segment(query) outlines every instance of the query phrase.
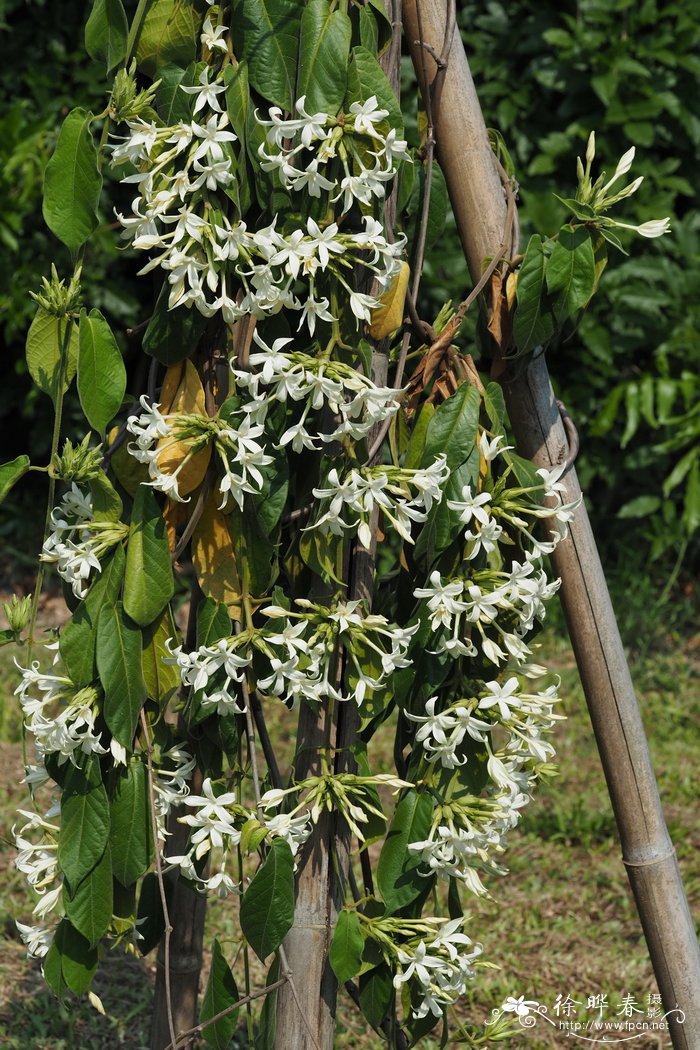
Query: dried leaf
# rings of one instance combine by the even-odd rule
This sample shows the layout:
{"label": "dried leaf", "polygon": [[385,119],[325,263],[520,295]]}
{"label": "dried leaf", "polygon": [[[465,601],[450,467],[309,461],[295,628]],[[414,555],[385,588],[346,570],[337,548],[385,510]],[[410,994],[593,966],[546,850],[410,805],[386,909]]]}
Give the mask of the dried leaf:
{"label": "dried leaf", "polygon": [[409,264],[404,261],[399,272],[389,287],[379,299],[379,306],[372,311],[372,318],[369,328],[369,333],[374,340],[381,340],[400,328],[403,323],[404,307],[410,274]]}
{"label": "dried leaf", "polygon": [[192,560],[203,595],[227,606],[231,618],[240,619],[241,583],[229,527],[229,519],[217,506],[217,494],[211,493],[201,518],[194,532],[192,540]]}
{"label": "dried leaf", "polygon": [[[190,360],[186,360],[168,369],[161,392],[161,413],[166,414],[196,414],[206,417],[205,396],[201,380],[195,367]],[[211,458],[212,450],[210,443],[193,456],[191,460],[178,473],[178,488],[180,495],[186,496],[199,487],[205,477]],[[192,448],[193,440],[189,439],[177,441],[167,436],[159,441],[158,467],[164,473],[173,475]],[[176,389],[172,394],[173,386],[177,381]]]}

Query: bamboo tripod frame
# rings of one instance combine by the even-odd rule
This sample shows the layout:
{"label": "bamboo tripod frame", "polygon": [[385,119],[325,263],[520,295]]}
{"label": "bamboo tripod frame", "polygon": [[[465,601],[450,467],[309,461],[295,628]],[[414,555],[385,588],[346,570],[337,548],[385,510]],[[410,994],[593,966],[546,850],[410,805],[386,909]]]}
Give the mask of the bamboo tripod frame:
{"label": "bamboo tripod frame", "polygon": [[[558,545],[551,559],[562,581],[561,598],[620,835],[623,859],[633,891],[665,1011],[683,1011],[668,1017],[674,1050],[700,1050],[700,953],[674,850],[667,831],[640,713],[587,512],[582,504],[571,527],[569,537]],[[459,32],[454,32],[435,119],[438,158],[446,179],[462,244],[473,281],[480,278],[484,261],[499,252],[506,220],[506,202]],[[521,454],[548,468],[564,462],[569,453],[565,430],[552,390],[544,355],[538,356],[522,373],[501,379],[512,426]],[[434,78],[438,66],[432,56],[442,53],[448,15],[447,0],[403,0],[404,29],[421,87]],[[564,502],[571,502],[581,494],[574,468],[564,476]]]}

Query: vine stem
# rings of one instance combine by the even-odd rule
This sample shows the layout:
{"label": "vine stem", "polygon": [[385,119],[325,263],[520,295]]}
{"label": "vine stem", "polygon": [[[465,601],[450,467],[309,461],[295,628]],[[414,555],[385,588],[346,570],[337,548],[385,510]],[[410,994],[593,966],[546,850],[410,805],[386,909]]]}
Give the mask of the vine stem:
{"label": "vine stem", "polygon": [[[72,335],[73,317],[67,317],[65,333],[60,343],[58,372],[55,391],[55,412],[48,472],[49,480],[42,546],[45,541],[49,531],[56,490],[56,479],[51,468],[58,451],[62,421],[64,390],[71,335]],[[30,664],[35,640],[34,636],[40,596],[42,591],[45,572],[44,563],[40,561],[35,583],[35,589],[32,599],[28,637],[28,664]]]}
{"label": "vine stem", "polygon": [[224,1009],[205,1022],[200,1023],[184,1032],[168,1045],[164,1050],[176,1050],[184,1045],[194,1035],[244,1006],[259,998],[263,997],[276,990],[287,982],[287,978],[283,977],[258,991],[248,994]]}
{"label": "vine stem", "polygon": [[155,793],[152,757],[153,749],[149,733],[148,725],[145,713],[142,708],[140,715],[140,720],[146,743],[146,751],[149,795],[149,801],[154,848],[154,862],[165,926],[164,935],[164,981],[166,1000],[166,1009],[168,1025],[171,1041],[171,1046],[176,1046],[178,1041],[174,1025],[172,1005],[170,971],[170,939],[172,930],[163,875],[159,841],[159,834],[155,803]]}

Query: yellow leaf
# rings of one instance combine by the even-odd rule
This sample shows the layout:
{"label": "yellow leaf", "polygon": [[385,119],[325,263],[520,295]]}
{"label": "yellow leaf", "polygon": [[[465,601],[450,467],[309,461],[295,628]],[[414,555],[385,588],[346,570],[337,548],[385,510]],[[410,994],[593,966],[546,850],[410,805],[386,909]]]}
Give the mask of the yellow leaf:
{"label": "yellow leaf", "polygon": [[515,272],[511,272],[508,277],[506,283],[506,297],[508,309],[513,311],[516,295],[518,274]]}
{"label": "yellow leaf", "polygon": [[229,613],[233,619],[240,620],[241,583],[229,528],[229,519],[217,506],[217,496],[213,492],[208,499],[202,516],[194,532],[192,540],[192,561],[203,594],[227,606]]}
{"label": "yellow leaf", "polygon": [[369,328],[369,333],[374,340],[379,340],[388,336],[399,328],[403,324],[404,308],[410,274],[410,266],[404,261],[399,272],[389,287],[379,299],[379,305],[372,312],[372,318]]}
{"label": "yellow leaf", "polygon": [[[197,370],[189,359],[168,369],[161,391],[161,413],[166,414],[194,414],[207,417],[204,390]],[[212,450],[209,443],[193,456],[178,474],[178,490],[181,496],[186,496],[197,488],[203,480],[210,462]],[[157,465],[161,472],[170,475],[174,473],[191,450],[194,439],[177,440],[168,437],[160,439]]]}

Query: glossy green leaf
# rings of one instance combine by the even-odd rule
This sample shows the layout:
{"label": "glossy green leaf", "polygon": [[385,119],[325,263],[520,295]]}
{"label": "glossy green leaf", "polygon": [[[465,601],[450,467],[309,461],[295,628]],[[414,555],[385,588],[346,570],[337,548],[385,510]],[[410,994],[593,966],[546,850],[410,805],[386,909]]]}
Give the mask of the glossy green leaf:
{"label": "glossy green leaf", "polygon": [[143,630],[143,651],[142,658],[144,678],[147,694],[151,698],[158,701],[166,701],[180,685],[180,677],[178,669],[175,664],[165,662],[171,655],[165,644],[168,639],[177,638],[177,630],[170,607],[167,607],[160,618],[151,625]]}
{"label": "glossy green leaf", "polygon": [[85,49],[92,59],[105,61],[108,74],[126,58],[128,31],[128,22],[121,0],[95,0],[85,28]]}
{"label": "glossy green leaf", "polygon": [[[39,389],[50,396],[56,402],[56,390],[61,369],[61,354],[67,351],[67,358],[64,370],[64,392],[67,388],[76,372],[78,353],[79,334],[77,324],[53,316],[39,308],[28,331],[26,343],[26,355],[29,371]],[[66,323],[71,323],[68,344],[66,348]]]}
{"label": "glossy green leaf", "polygon": [[69,990],[76,995],[83,995],[89,988],[98,964],[98,953],[96,948],[92,948],[89,943],[72,925],[65,917],[58,923],[52,944],[46,956],[43,969],[45,978],[52,991],[60,998],[64,998]]}
{"label": "glossy green leaf", "polygon": [[124,550],[121,543],[115,550],[111,558],[103,564],[102,572],[98,576],[73,616],[61,632],[59,643],[61,657],[71,679],[76,686],[84,687],[92,684],[98,676],[95,655],[97,620],[102,606],[113,607],[118,598],[124,574],[125,562]]}
{"label": "glossy green leaf", "polygon": [[141,877],[150,865],[152,853],[152,839],[146,767],[141,757],[132,756],[125,772],[121,774],[110,804],[110,814],[111,820],[110,841],[114,877],[125,887],[129,887]]}
{"label": "glossy green leaf", "polygon": [[121,602],[117,602],[113,607],[103,606],[97,621],[96,657],[98,674],[104,690],[104,718],[114,738],[124,747],[131,750],[139,714],[146,699],[146,692],[142,668],[142,644],[141,631],[125,612]]}
{"label": "glossy green leaf", "polygon": [[240,61],[235,71],[232,66],[226,67],[224,75],[226,86],[226,100],[227,110],[231,125],[240,142],[245,142],[247,131],[248,112],[251,105],[249,85],[248,69],[246,61]]}
{"label": "glossy green leaf", "polygon": [[233,22],[242,57],[247,61],[250,83],[263,98],[290,111],[294,111],[300,21],[303,7],[295,0],[235,0]]}
{"label": "glossy green leaf", "polygon": [[142,343],[144,352],[153,357],[162,364],[168,366],[182,361],[193,353],[206,326],[206,319],[195,309],[177,308],[170,310],[167,305],[171,286],[166,282],[162,288],[155,306],[153,314],[144,335]]}
{"label": "glossy green leaf", "polygon": [[463,383],[453,395],[438,406],[427,427],[425,447],[423,451],[422,467],[430,466],[440,454],[446,455],[449,468],[454,469],[466,460],[471,454],[476,444],[481,398],[479,392],[470,383]]}
{"label": "glossy green leaf", "polygon": [[587,304],[594,292],[596,283],[594,250],[590,231],[584,226],[565,226],[560,229],[559,237],[546,264],[546,282],[549,293],[556,296],[554,309],[557,317],[561,320],[572,317]]}
{"label": "glossy green leaf", "polygon": [[101,779],[99,761],[92,755],[86,759],[84,770],[71,764],[66,774],[61,802],[61,824],[58,847],[58,861],[68,883],[69,890],[74,892],[103,856],[109,837],[109,804],[106,791]]}
{"label": "glossy green leaf", "polygon": [[[137,911],[138,928],[142,938],[137,943],[138,949],[144,956],[157,946],[161,940],[165,929],[165,923],[158,879],[155,872],[148,872],[142,880]],[[165,880],[166,900],[170,905],[172,894],[172,881],[167,876]]]}
{"label": "glossy green leaf", "polygon": [[[204,1023],[237,1001],[240,997],[234,978],[217,939],[213,943],[211,969],[201,1005],[199,1020]],[[218,1050],[226,1050],[236,1030],[239,1010],[235,1010],[202,1029],[202,1035],[206,1042]]]}
{"label": "glossy green leaf", "polygon": [[1,465],[0,466],[0,505],[3,502],[14,486],[27,472],[31,464],[29,457],[25,455],[20,455],[13,460]]}
{"label": "glossy green leaf", "polygon": [[107,426],[120,409],[126,388],[126,372],[121,353],[109,325],[99,310],[93,309],[89,314],[83,309],[80,320],[77,371],[77,385],[82,408],[90,425],[103,437]]}
{"label": "glossy green leaf", "polygon": [[122,501],[114,486],[105,473],[101,472],[94,477],[90,478],[88,485],[92,499],[93,515],[93,520],[116,523],[120,521],[122,514],[123,506]]}
{"label": "glossy green leaf", "polygon": [[158,78],[160,82],[155,95],[157,112],[165,125],[171,126],[181,121],[186,122],[192,120],[193,96],[181,90],[184,85],[188,87],[197,85],[201,71],[205,68],[203,63],[192,62],[185,68],[169,63],[159,70]]}
{"label": "glossy green leaf", "polygon": [[134,501],[127,551],[124,593],[124,608],[129,617],[141,626],[149,626],[160,614],[174,593],[174,583],[167,534],[164,521],[152,489],[141,484]]}
{"label": "glossy green leaf", "polygon": [[518,274],[517,289],[517,304],[513,321],[513,332],[517,349],[522,353],[527,353],[539,345],[544,345],[551,339],[555,327],[550,305],[544,300],[546,293],[545,271],[546,261],[541,236],[533,235],[530,239]]}
{"label": "glossy green leaf", "polygon": [[362,955],[364,948],[364,939],[362,935],[360,919],[355,911],[348,911],[342,910],[338,916],[329,955],[329,961],[339,983],[343,984],[357,975],[362,967]]}
{"label": "glossy green leaf", "polygon": [[374,54],[362,46],[352,47],[351,58],[348,70],[348,81],[347,98],[348,104],[355,102],[364,102],[375,95],[381,107],[389,112],[387,120],[391,127],[396,128],[399,138],[403,133],[403,118],[401,109],[389,81]]}
{"label": "glossy green leaf", "polygon": [[113,892],[111,852],[108,843],[101,858],[92,870],[79,884],[72,895],[64,893],[64,903],[66,916],[78,932],[94,947],[110,927],[112,916]]}
{"label": "glossy green leaf", "polygon": [[270,844],[270,848],[265,860],[250,883],[241,900],[240,913],[241,928],[246,939],[261,961],[278,948],[293,925],[294,917],[294,864],[292,852],[286,841],[276,837]]}
{"label": "glossy green leaf", "polygon": [[135,42],[134,51],[139,69],[148,76],[155,78],[162,66],[171,63],[185,67],[195,58],[197,42],[202,19],[195,5],[189,0],[152,0],[148,5]]}
{"label": "glossy green leaf", "polygon": [[306,96],[306,111],[310,113],[321,111],[334,116],[340,109],[346,92],[348,63],[352,33],[352,24],[347,14],[340,10],[331,11],[329,0],[309,0],[302,15],[299,51],[299,66],[297,86],[297,97]]}
{"label": "glossy green leaf", "polygon": [[229,637],[231,633],[231,619],[225,605],[219,604],[210,597],[201,602],[197,611],[197,646],[208,646],[223,638]]}
{"label": "glossy green leaf", "polygon": [[96,212],[101,192],[102,177],[98,169],[97,153],[90,129],[92,114],[79,108],[70,112],[63,123],[55,150],[46,167],[44,186],[43,215],[50,230],[74,253],[86,242],[98,224]]}
{"label": "glossy green leaf", "polygon": [[409,904],[419,896],[425,887],[426,879],[418,873],[422,863],[419,855],[409,852],[407,848],[410,843],[423,841],[427,838],[430,827],[433,809],[433,801],[430,794],[409,789],[398,804],[378,862],[377,873],[377,884],[389,915]]}

